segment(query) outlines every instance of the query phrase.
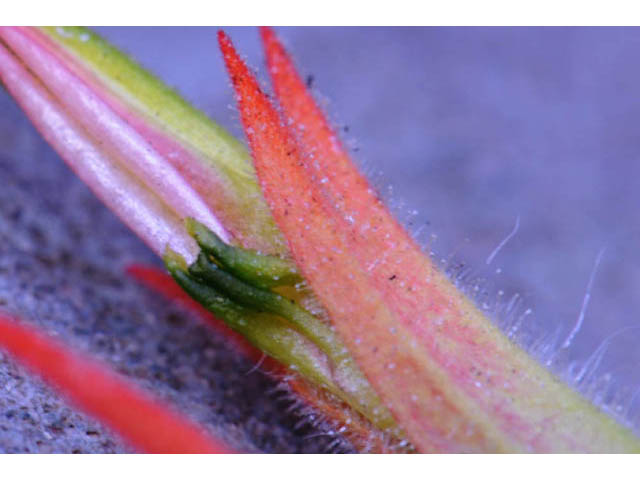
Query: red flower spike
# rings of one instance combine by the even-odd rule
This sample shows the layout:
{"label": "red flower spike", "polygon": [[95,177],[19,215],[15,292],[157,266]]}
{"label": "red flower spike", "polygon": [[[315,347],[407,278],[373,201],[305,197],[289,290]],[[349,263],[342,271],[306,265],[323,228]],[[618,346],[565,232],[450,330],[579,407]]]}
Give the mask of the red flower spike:
{"label": "red flower spike", "polygon": [[7,314],[0,313],[0,347],[60,391],[75,404],[110,428],[138,450],[148,453],[234,453],[223,442],[210,436],[188,419],[178,414],[110,371],[105,366],[71,351],[66,347],[37,333],[30,328],[20,324]]}
{"label": "red flower spike", "polygon": [[265,196],[304,277],[326,307],[335,326],[369,380],[420,451],[626,451],[639,449],[635,437],[558,381],[511,342],[478,311],[473,304],[455,289],[390,215],[348,159],[270,29],[262,30],[275,87],[286,117],[299,127],[288,131],[223,32],[219,34],[220,45],[238,98],[239,109]]}

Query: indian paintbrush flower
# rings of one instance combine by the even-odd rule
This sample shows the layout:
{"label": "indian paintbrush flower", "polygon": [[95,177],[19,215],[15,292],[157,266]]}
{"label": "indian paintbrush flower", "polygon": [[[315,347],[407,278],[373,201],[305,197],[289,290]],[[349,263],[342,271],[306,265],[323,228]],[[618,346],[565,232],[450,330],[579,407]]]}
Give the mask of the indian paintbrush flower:
{"label": "indian paintbrush flower", "polygon": [[[286,374],[292,390],[314,406],[361,448],[381,451],[460,452],[639,451],[639,440],[548,372],[510,340],[453,285],[392,216],[351,160],[271,28],[260,30],[277,105],[262,90],[224,33],[219,33],[219,43],[234,90],[251,153],[161,83],[94,34],[84,29],[4,29],[0,30],[0,77],[43,135],[78,174],[155,252],[162,256],[171,275],[188,294],[277,363]],[[151,279],[153,274],[138,271],[142,278]]]}

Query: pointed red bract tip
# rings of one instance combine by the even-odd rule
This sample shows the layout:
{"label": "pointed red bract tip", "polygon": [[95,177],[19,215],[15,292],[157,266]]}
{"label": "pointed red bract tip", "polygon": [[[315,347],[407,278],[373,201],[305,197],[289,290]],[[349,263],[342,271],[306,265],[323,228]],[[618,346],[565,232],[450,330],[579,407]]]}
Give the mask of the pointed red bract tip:
{"label": "pointed red bract tip", "polygon": [[22,364],[41,377],[84,411],[112,429],[135,448],[145,453],[234,453],[224,443],[207,434],[189,419],[175,412],[167,406],[153,398],[94,360],[73,352],[67,347],[38,333],[32,328],[19,323],[16,318],[5,313],[0,313],[0,347]]}
{"label": "pointed red bract tip", "polygon": [[[230,70],[243,67],[246,69],[246,67],[238,55],[229,36],[224,32],[224,31],[220,30],[217,33],[218,40],[220,49],[223,55],[226,66],[227,64],[227,69]],[[235,85],[236,80],[232,76],[232,81]]]}
{"label": "pointed red bract tip", "polygon": [[[285,50],[283,46],[277,37],[272,27],[264,26],[259,27],[260,36],[265,50],[267,50],[272,54],[287,55]],[[269,62],[269,56],[267,56],[267,62]]]}

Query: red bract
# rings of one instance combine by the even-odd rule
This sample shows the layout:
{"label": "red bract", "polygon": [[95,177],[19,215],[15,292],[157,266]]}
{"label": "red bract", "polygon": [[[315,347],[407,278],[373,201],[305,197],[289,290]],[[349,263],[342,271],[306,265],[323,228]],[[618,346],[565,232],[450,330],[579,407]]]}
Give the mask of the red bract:
{"label": "red bract", "polygon": [[145,453],[234,453],[224,443],[212,437],[184,416],[180,415],[113,373],[106,367],[93,360],[87,358],[21,324],[9,315],[0,313],[0,346],[32,371],[40,376],[80,408],[109,427],[135,448]]}
{"label": "red bract", "polygon": [[262,189],[299,269],[330,314],[331,320],[367,377],[415,446],[423,452],[505,451],[625,451],[638,449],[638,440],[554,378],[502,334],[446,278],[395,221],[353,165],[304,86],[283,49],[270,30],[262,30],[271,74],[284,119],[280,117],[222,31],[219,35],[220,46],[237,95],[239,109]]}

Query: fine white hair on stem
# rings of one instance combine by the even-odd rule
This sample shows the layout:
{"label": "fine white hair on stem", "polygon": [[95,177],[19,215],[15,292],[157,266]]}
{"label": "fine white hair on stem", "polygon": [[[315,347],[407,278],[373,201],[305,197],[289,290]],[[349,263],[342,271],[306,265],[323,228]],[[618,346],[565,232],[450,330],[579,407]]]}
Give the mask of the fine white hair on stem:
{"label": "fine white hair on stem", "polygon": [[583,325],[586,312],[591,297],[591,293],[597,271],[607,247],[602,247],[598,253],[591,272],[582,304],[577,320],[573,328],[563,343],[561,348],[565,349],[569,347],[577,334]]}
{"label": "fine white hair on stem", "polygon": [[598,367],[611,342],[620,335],[629,331],[640,329],[640,326],[628,326],[620,329],[605,338],[599,346],[587,360],[575,378],[575,383],[578,384],[583,380],[589,371],[594,372]]}
{"label": "fine white hair on stem", "polygon": [[248,375],[254,372],[259,369],[262,364],[266,358],[266,354],[264,353],[263,353],[260,358],[254,366],[244,374],[247,375]]}
{"label": "fine white hair on stem", "polygon": [[332,430],[328,430],[330,431],[316,433],[312,434],[309,435],[304,437],[304,440],[306,440],[323,436],[333,437],[337,434]]}
{"label": "fine white hair on stem", "polygon": [[486,263],[488,265],[490,265],[496,256],[500,251],[507,243],[510,239],[514,237],[518,230],[520,225],[520,215],[517,215],[515,224],[513,229],[498,245],[491,253],[487,258]]}

